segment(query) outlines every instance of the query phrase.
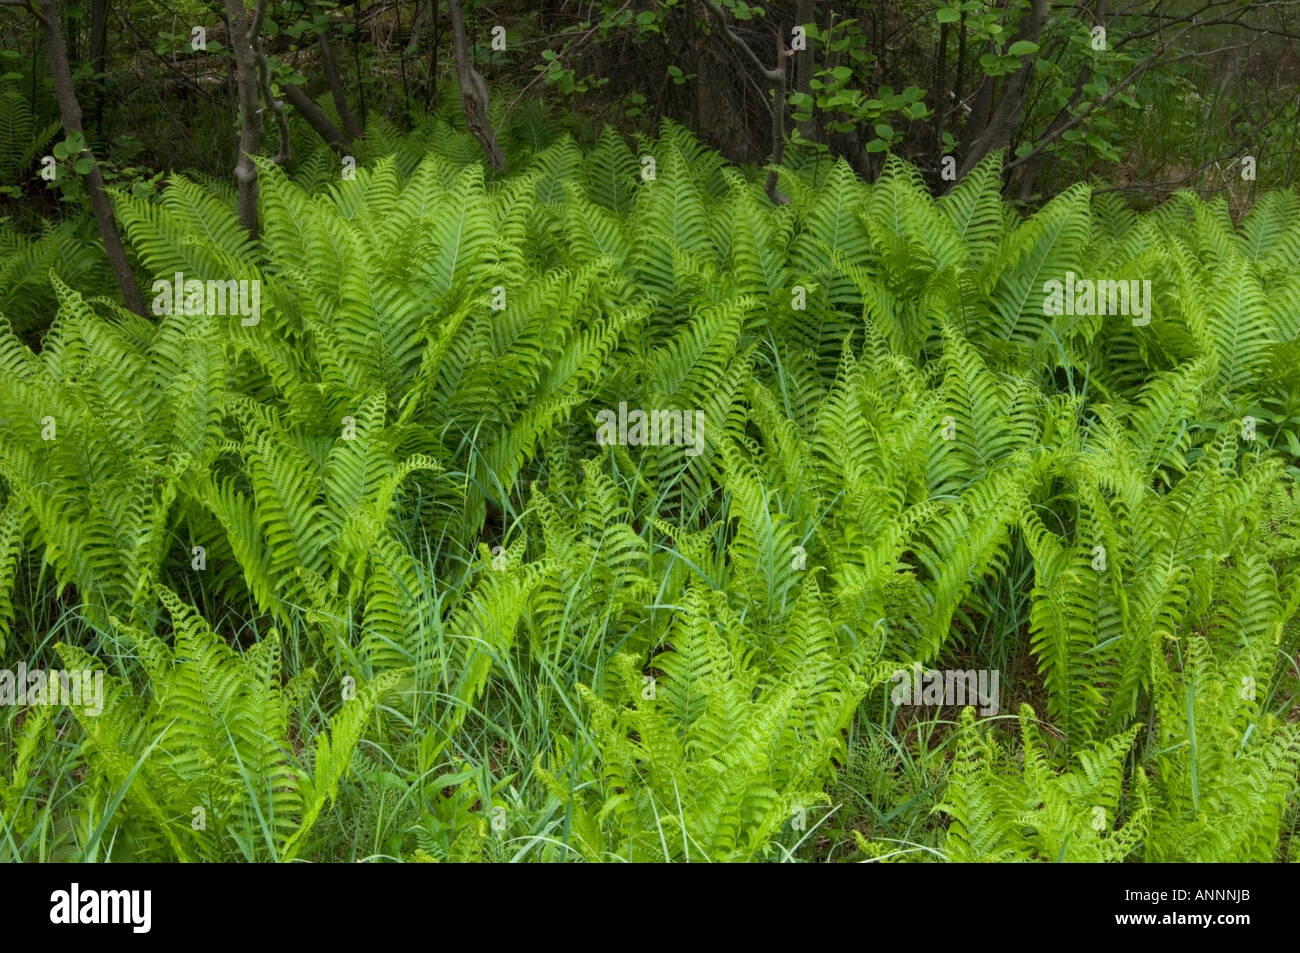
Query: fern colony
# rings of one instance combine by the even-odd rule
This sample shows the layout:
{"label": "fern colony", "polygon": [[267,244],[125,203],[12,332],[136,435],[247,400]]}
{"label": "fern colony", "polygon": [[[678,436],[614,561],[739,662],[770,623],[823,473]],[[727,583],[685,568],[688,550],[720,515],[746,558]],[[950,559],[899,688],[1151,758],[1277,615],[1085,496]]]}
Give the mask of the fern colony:
{"label": "fern colony", "polygon": [[[1300,570],[1300,197],[1270,193],[1235,227],[1224,204],[1185,194],[1142,216],[1078,184],[1026,219],[1001,201],[995,157],[935,201],[900,160],[869,186],[840,164],[796,159],[779,174],[785,207],[670,122],[658,140],[628,144],[610,131],[586,154],[566,135],[487,180],[472,139],[440,123],[390,144],[344,182],[326,153],[291,177],[267,161],[260,168],[261,241],[239,229],[227,186],[175,176],[158,202],[117,193],[116,213],[147,276],[261,283],[258,321],[207,306],[144,319],[47,277],[57,319],[35,354],[5,324],[0,342],[0,641],[6,666],[105,672],[103,710],[37,705],[1,707],[0,858],[178,860],[1292,860],[1300,738],[1294,715]],[[998,671],[1002,708],[895,704],[893,675],[913,669]],[[1150,282],[1149,320],[1044,306],[1066,273]],[[665,437],[673,419],[698,422],[695,442],[600,431],[623,407],[655,412]]]}

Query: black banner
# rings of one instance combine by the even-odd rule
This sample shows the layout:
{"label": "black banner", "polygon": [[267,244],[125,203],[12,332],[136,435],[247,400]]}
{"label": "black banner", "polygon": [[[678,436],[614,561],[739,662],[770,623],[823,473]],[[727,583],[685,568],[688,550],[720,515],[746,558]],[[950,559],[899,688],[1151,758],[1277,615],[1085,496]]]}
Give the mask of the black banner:
{"label": "black banner", "polygon": [[[1276,931],[1288,924],[1295,883],[1283,868],[1256,866],[1192,866],[974,865],[958,870],[927,865],[869,866],[831,879],[756,870],[625,870],[592,882],[593,872],[576,865],[540,876],[480,866],[298,865],[10,866],[18,882],[9,888],[11,928],[88,938],[99,934],[125,944],[158,939],[261,940],[269,929],[302,941],[367,941],[385,921],[411,929],[426,921],[452,927],[452,936],[473,925],[487,933],[514,925],[531,933],[562,915],[579,922],[630,919],[663,933],[674,928],[669,897],[695,896],[687,922],[733,940],[752,934],[764,939],[772,916],[787,919],[787,929],[805,930],[814,911],[871,941],[909,935],[925,943],[991,942],[1005,928],[1005,938],[1165,935],[1177,943],[1191,930],[1228,942],[1254,930]],[[754,897],[763,890],[773,899],[735,905],[739,895]],[[645,904],[646,887],[665,898]]]}

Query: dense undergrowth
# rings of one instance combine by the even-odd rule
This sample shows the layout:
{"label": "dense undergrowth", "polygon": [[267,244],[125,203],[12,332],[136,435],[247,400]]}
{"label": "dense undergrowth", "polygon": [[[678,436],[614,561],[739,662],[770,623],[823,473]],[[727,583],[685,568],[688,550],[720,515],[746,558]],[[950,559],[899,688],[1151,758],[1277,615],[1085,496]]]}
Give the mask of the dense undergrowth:
{"label": "dense undergrowth", "polygon": [[[147,275],[261,282],[260,318],[182,312],[147,321],[48,277],[58,316],[35,353],[8,331],[0,340],[0,643],[7,666],[106,670],[106,708],[3,707],[0,855],[9,859],[1034,860],[1292,860],[1300,744],[1295,708],[1300,562],[1300,197],[1272,192],[1235,226],[1224,204],[1185,194],[1142,216],[1078,184],[1026,219],[1001,202],[994,158],[936,202],[901,161],[870,186],[828,161],[781,171],[788,206],[771,207],[756,176],[733,169],[669,122],[658,139],[629,145],[610,131],[585,153],[567,135],[487,182],[472,140],[442,124],[397,143],[344,182],[325,158],[295,175],[261,164],[262,241],[249,243],[224,184],[173,177],[158,202],[118,193],[115,208]],[[1000,712],[893,704],[891,675],[913,665],[1001,673]],[[1046,281],[1082,277],[1151,281],[1150,318],[1048,313]],[[625,445],[601,439],[601,412],[621,407],[699,413],[697,445]]]}

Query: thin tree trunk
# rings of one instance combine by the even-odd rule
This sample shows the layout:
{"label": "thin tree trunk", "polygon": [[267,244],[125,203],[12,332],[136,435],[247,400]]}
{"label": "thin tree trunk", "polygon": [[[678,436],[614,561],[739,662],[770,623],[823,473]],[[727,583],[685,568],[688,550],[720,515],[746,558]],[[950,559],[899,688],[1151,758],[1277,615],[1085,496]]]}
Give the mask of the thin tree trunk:
{"label": "thin tree trunk", "polygon": [[941,25],[933,85],[934,93],[934,112],[933,151],[937,161],[941,161],[943,142],[944,121],[948,107],[946,84],[947,50],[949,24],[945,23]]}
{"label": "thin tree trunk", "polygon": [[697,135],[701,133],[700,108],[700,41],[697,33],[695,12],[690,0],[686,0],[682,7],[686,22],[687,49],[690,72],[694,78],[690,99],[692,126]]}
{"label": "thin tree trunk", "polygon": [[77,43],[78,35],[74,25],[75,17],[69,17],[64,20],[64,25],[66,29],[65,50],[65,56],[71,71],[80,65],[81,60]]}
{"label": "thin tree trunk", "polygon": [[427,108],[431,113],[437,105],[437,87],[439,68],[439,49],[441,38],[441,29],[438,22],[438,9],[437,0],[431,0],[430,45],[430,62],[428,88],[426,95]]}
{"label": "thin tree trunk", "polygon": [[328,23],[320,35],[319,42],[323,68],[335,107],[348,138],[355,141],[362,137],[362,130],[349,106],[337,67],[337,63],[328,38]]}
{"label": "thin tree trunk", "polygon": [[235,78],[239,109],[240,131],[239,151],[234,173],[237,187],[238,221],[255,240],[258,236],[258,171],[251,157],[257,152],[261,142],[262,128],[256,60],[249,34],[249,25],[242,0],[224,0],[230,32],[230,41],[235,63]]}
{"label": "thin tree trunk", "polygon": [[[84,178],[93,213],[106,254],[127,307],[141,316],[145,314],[142,297],[126,257],[116,225],[102,175],[92,153],[87,147],[78,158],[89,158],[92,164],[91,170]],[[39,0],[39,7],[34,11],[41,22],[46,41],[48,57],[63,126],[68,133],[75,133],[85,139],[81,109],[76,95],[55,0]]]}
{"label": "thin tree trunk", "polygon": [[106,48],[110,0],[91,0],[90,56],[96,76],[95,88],[94,122],[98,138],[103,139],[103,117],[107,79],[105,75],[106,57]]}
{"label": "thin tree trunk", "polygon": [[451,20],[458,80],[463,110],[469,130],[481,144],[494,169],[501,170],[505,168],[505,160],[488,115],[489,96],[487,86],[483,78],[469,61],[467,35],[459,0],[447,0]]}
{"label": "thin tree trunk", "polygon": [[[1076,82],[1074,91],[1066,107],[1061,110],[1047,128],[1043,136],[1044,139],[1055,137],[1069,120],[1071,112],[1083,96],[1083,87],[1091,81],[1093,73],[1090,66],[1085,66]],[[1032,196],[1035,182],[1046,153],[1037,156],[1017,170],[1014,191],[1015,198],[1022,202],[1028,202]],[[1096,24],[1101,25],[1106,17],[1106,0],[1097,0],[1094,18]]]}
{"label": "thin tree trunk", "polygon": [[[1013,133],[1020,120],[1026,91],[1034,69],[1032,54],[1023,58],[1021,67],[1009,76],[1003,92],[987,124],[970,144],[959,170],[959,176],[963,177],[991,151],[1008,147]],[[1037,41],[1047,17],[1047,0],[1032,0],[1031,9],[1022,17],[1012,43],[1020,41]],[[984,88],[992,88],[990,83]]]}
{"label": "thin tree trunk", "polygon": [[[405,47],[399,43],[397,47],[399,58],[399,64],[402,87],[402,92],[405,112],[408,118],[410,114],[409,88],[405,62],[406,58]],[[396,36],[400,37],[402,29],[401,20],[401,6],[400,2],[395,5],[394,10],[396,21]]]}
{"label": "thin tree trunk", "polygon": [[278,165],[284,166],[291,158],[290,132],[282,101],[275,98],[273,94],[269,66],[265,53],[261,36],[262,24],[265,13],[266,0],[259,0],[251,29],[251,44],[257,67],[258,80],[263,102],[271,111],[276,123],[278,138],[277,152],[272,161]]}
{"label": "thin tree trunk", "polygon": [[361,116],[360,128],[364,128],[367,123],[367,111],[364,80],[362,75],[361,66],[359,34],[361,26],[361,11],[360,0],[354,0],[354,29],[352,40],[356,73],[356,80]]}
{"label": "thin tree trunk", "polygon": [[405,50],[406,55],[413,56],[418,52],[420,41],[427,23],[430,18],[430,12],[429,7],[431,0],[419,0],[416,13],[410,29],[410,36]]}
{"label": "thin tree trunk", "polygon": [[966,64],[966,46],[967,34],[965,22],[966,12],[963,6],[960,16],[958,26],[958,57],[956,67],[956,77],[954,89],[954,107],[960,108],[963,103],[964,89],[964,75]]}

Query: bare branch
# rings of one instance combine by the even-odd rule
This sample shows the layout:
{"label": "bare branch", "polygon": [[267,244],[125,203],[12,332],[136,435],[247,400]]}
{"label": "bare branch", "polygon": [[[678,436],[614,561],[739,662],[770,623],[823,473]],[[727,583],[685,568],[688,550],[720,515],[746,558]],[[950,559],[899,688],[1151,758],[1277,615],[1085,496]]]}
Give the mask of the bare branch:
{"label": "bare branch", "polygon": [[342,155],[349,154],[351,147],[348,139],[330,120],[323,110],[296,85],[285,84],[282,88],[282,95],[329,146]]}

